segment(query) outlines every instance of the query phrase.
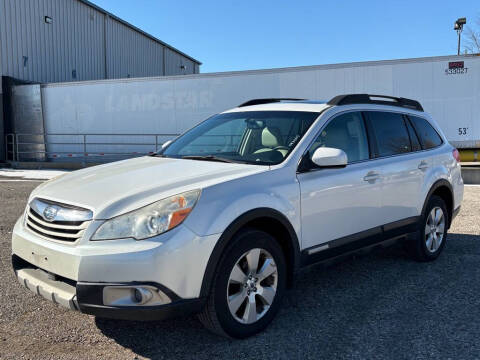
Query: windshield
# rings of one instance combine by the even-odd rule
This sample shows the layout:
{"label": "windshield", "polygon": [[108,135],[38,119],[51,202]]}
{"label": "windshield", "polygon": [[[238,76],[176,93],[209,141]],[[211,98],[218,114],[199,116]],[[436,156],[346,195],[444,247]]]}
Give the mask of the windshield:
{"label": "windshield", "polygon": [[312,112],[286,111],[256,111],[254,112],[237,112],[221,114],[213,116],[187,132],[178,138],[158,154],[162,156],[178,158],[190,158],[200,160],[220,161],[272,165],[282,162],[293,149],[320,113]]}

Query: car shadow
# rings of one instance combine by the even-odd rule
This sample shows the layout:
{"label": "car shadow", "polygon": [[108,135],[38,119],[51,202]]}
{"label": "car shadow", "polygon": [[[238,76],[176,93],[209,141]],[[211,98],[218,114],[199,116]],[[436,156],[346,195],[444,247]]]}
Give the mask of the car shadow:
{"label": "car shadow", "polygon": [[197,359],[246,358],[402,358],[437,357],[467,358],[480,352],[480,344],[475,340],[480,332],[480,265],[480,236],[451,233],[443,255],[433,263],[419,263],[411,260],[400,245],[353,258],[327,268],[320,265],[313,265],[301,271],[295,288],[290,293],[275,320],[264,332],[245,340],[229,340],[212,334],[203,328],[195,317],[157,322],[132,322],[96,318],[96,325],[104,335],[141,356],[149,358],[193,358]]}

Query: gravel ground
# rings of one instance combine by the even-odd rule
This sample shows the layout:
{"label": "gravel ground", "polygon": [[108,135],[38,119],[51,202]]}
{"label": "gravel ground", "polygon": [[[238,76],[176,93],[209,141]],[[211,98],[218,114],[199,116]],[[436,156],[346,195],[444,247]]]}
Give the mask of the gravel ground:
{"label": "gravel ground", "polygon": [[400,248],[393,248],[350,260],[326,269],[316,266],[303,270],[294,293],[299,303],[287,302],[269,328],[258,336],[240,341],[230,341],[211,334],[194,318],[148,323],[103,320],[61,308],[32,294],[17,284],[10,266],[10,240],[13,224],[23,210],[28,194],[39,182],[0,182],[0,359],[86,359],[95,358],[140,359],[146,358],[163,359],[246,359],[343,358],[347,359],[399,358],[471,359],[480,357],[480,247],[480,187],[467,187],[461,213],[454,222],[444,254],[435,263],[423,264],[411,261]]}

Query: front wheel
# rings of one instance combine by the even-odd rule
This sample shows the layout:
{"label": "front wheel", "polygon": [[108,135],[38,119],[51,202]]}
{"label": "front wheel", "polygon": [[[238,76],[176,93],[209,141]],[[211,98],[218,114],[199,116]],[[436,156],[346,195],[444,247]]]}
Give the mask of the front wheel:
{"label": "front wheel", "polygon": [[286,281],[286,267],[283,252],[277,241],[270,235],[262,231],[251,229],[246,229],[235,236],[230,247],[225,251],[219,264],[205,310],[198,316],[202,323],[210,330],[221,335],[237,338],[245,338],[261,331],[272,321],[280,306],[285,291]]}
{"label": "front wheel", "polygon": [[407,242],[408,249],[411,255],[418,261],[433,261],[440,255],[444,248],[447,238],[448,214],[445,202],[441,197],[434,195],[429,200],[425,209],[424,213],[421,218],[420,227],[414,237]]}

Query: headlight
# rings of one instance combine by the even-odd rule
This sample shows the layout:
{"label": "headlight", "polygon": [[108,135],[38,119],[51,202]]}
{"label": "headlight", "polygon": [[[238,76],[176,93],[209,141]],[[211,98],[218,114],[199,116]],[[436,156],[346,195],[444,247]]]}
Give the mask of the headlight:
{"label": "headlight", "polygon": [[152,237],[158,235],[176,227],[184,221],[192,210],[198,200],[201,190],[195,190],[173,196],[156,202],[144,207],[108,220],[99,227],[93,236],[91,240],[102,240],[126,238],[133,238],[140,240]]}

